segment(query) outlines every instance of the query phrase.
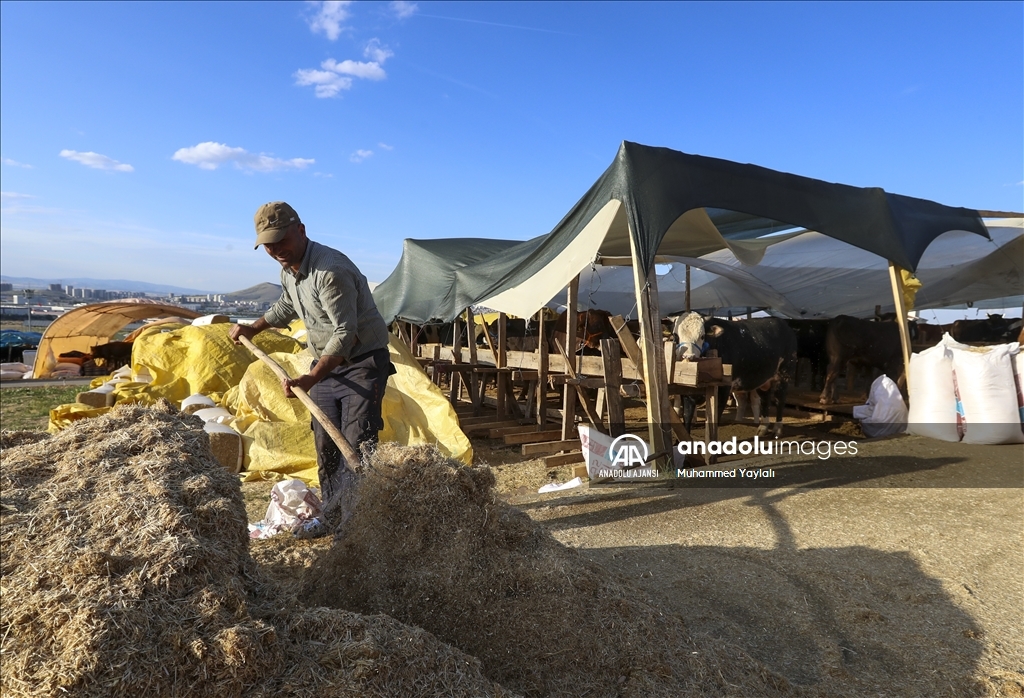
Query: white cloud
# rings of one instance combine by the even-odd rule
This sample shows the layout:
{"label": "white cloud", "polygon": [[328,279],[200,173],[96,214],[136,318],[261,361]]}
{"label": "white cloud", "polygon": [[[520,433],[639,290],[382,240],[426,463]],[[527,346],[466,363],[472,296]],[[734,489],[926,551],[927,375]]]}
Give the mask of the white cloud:
{"label": "white cloud", "polygon": [[417,4],[413,2],[409,2],[405,0],[395,0],[390,3],[390,9],[398,19],[405,19],[416,13],[419,9]]}
{"label": "white cloud", "polygon": [[342,76],[334,72],[311,69],[300,69],[295,74],[296,84],[302,86],[315,86],[315,95],[319,98],[327,98],[336,96],[340,91],[350,89],[352,84],[352,78]]}
{"label": "white cloud", "polygon": [[134,168],[129,164],[119,162],[107,156],[93,152],[80,152],[66,149],[59,152],[60,156],[80,163],[88,167],[104,170],[123,172],[133,172]]}
{"label": "white cloud", "polygon": [[327,59],[320,65],[324,69],[335,73],[373,80],[381,80],[386,78],[386,74],[378,62],[362,62],[350,60],[346,60],[339,63],[333,59]]}
{"label": "white cloud", "polygon": [[329,40],[333,41],[337,39],[344,28],[343,23],[350,15],[347,7],[351,4],[351,0],[327,0],[323,2],[313,2],[307,3],[319,10],[309,21],[310,29],[315,33],[323,33]]}
{"label": "white cloud", "polygon": [[380,43],[379,39],[373,37],[367,44],[364,50],[364,56],[379,64],[383,64],[386,60],[394,55],[392,51]]}
{"label": "white cloud", "polygon": [[351,154],[349,160],[354,163],[359,163],[373,155],[373,150],[366,150],[360,149]]}
{"label": "white cloud", "polygon": [[17,200],[37,198],[36,196],[28,194],[13,192],[2,191],[0,194],[0,199],[7,201],[10,200]]}
{"label": "white cloud", "polygon": [[387,151],[391,151],[395,148],[394,147],[385,143],[379,141],[378,146],[382,149]]}
{"label": "white cloud", "polygon": [[9,158],[3,158],[2,160],[3,164],[11,166],[19,167],[29,169],[33,169],[32,165],[21,163]]}
{"label": "white cloud", "polygon": [[250,153],[241,147],[231,147],[225,144],[213,142],[204,142],[194,146],[180,149],[175,152],[172,159],[183,163],[195,165],[202,169],[213,170],[224,164],[233,163],[238,169],[261,172],[268,172],[289,169],[303,169],[310,165],[314,164],[315,160],[302,158],[283,159],[261,154]]}
{"label": "white cloud", "polygon": [[351,89],[354,78],[376,80],[384,80],[387,76],[381,64],[394,53],[380,44],[379,40],[373,39],[368,44],[364,52],[366,56],[375,59],[369,62],[346,60],[339,62],[332,58],[327,59],[321,63],[321,69],[299,69],[294,75],[298,86],[314,86],[316,97],[321,98],[336,97],[340,91]]}

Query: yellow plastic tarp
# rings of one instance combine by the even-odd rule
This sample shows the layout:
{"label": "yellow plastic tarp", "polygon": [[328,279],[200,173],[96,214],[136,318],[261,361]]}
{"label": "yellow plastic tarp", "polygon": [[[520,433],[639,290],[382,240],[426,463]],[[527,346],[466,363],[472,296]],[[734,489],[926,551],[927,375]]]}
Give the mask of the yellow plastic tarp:
{"label": "yellow plastic tarp", "polygon": [[80,403],[74,403],[60,405],[50,410],[47,432],[54,434],[79,420],[100,416],[110,411],[111,407],[93,407]]}
{"label": "yellow plastic tarp", "polygon": [[[203,326],[187,326],[168,331],[157,328],[142,334],[135,340],[132,353],[132,372],[135,377],[144,372],[152,376],[152,382],[141,388],[134,384],[123,384],[114,389],[119,401],[123,398],[138,401],[155,400],[162,397],[176,403],[195,393],[210,395],[224,393],[240,382],[246,370],[256,359],[247,349],[234,343],[228,335],[231,325],[221,323]],[[271,331],[261,333],[254,338],[254,343],[267,353],[279,352],[292,353],[302,350],[300,346],[293,338]]]}
{"label": "yellow plastic tarp", "polygon": [[[236,418],[230,425],[242,434],[248,443],[245,480],[296,478],[317,486],[315,449],[308,410],[298,401],[285,398],[279,381],[269,368],[261,364],[252,364],[237,389]],[[389,335],[391,359],[398,372],[389,379],[382,406],[385,427],[380,433],[380,441],[393,441],[406,445],[435,444],[444,453],[467,464],[472,462],[472,445],[461,429],[451,404],[427,376],[402,342]],[[271,355],[292,376],[307,372],[311,358],[304,353],[293,355]]]}

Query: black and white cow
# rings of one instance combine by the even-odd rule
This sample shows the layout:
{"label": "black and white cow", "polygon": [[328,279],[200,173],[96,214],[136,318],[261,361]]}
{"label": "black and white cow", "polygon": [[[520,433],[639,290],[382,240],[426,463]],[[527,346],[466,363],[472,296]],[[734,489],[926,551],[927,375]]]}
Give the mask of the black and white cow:
{"label": "black and white cow", "polygon": [[[797,341],[794,333],[785,320],[769,318],[729,321],[713,318],[704,319],[695,312],[676,317],[674,331],[677,360],[694,360],[714,349],[723,363],[732,365],[732,385],[720,389],[718,402],[720,413],[730,390],[737,396],[737,419],[742,419],[745,413],[745,403],[749,401],[760,436],[768,432],[768,416],[761,420],[761,401],[766,399],[776,407],[774,435],[781,435],[782,419],[787,387],[794,374],[797,360]],[[692,420],[693,401],[686,401],[686,422]]]}

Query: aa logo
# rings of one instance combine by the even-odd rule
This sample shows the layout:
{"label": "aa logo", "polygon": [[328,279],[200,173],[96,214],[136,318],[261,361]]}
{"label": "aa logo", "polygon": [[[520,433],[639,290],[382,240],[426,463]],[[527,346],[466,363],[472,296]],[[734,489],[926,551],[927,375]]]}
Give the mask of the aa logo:
{"label": "aa logo", "polygon": [[613,440],[609,449],[609,456],[613,468],[633,469],[647,466],[649,451],[647,444],[638,436],[626,433]]}

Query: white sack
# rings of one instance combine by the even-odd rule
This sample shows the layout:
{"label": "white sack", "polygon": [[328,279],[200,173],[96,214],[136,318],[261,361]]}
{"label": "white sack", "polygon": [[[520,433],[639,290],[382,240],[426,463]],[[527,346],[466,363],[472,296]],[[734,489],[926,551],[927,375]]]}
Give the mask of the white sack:
{"label": "white sack", "polygon": [[276,483],[271,490],[270,501],[265,518],[256,524],[250,524],[250,538],[265,538],[284,531],[296,532],[311,525],[316,521],[323,518],[321,502],[317,495],[300,480],[292,479]]}
{"label": "white sack", "polygon": [[984,347],[952,348],[953,364],[966,421],[964,442],[979,444],[1024,443],[1012,366],[1012,355],[1018,353],[1020,346],[1016,343]]}
{"label": "white sack", "polygon": [[874,380],[871,387],[867,404],[853,407],[853,416],[861,421],[861,427],[867,437],[872,438],[899,434],[906,431],[908,420],[908,410],[896,383],[884,374]]}
{"label": "white sack", "polygon": [[953,376],[952,353],[942,343],[911,356],[909,375],[909,396],[908,433],[953,442],[959,442],[961,435],[957,427],[957,400]]}

